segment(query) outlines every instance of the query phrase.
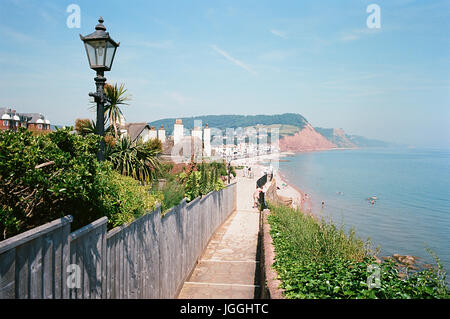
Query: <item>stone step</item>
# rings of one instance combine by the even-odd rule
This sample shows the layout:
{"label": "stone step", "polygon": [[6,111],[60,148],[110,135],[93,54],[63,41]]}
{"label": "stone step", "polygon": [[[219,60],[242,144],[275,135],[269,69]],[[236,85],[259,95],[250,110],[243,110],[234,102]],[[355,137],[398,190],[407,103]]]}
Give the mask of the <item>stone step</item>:
{"label": "stone step", "polygon": [[259,263],[254,262],[232,261],[215,261],[209,260],[207,261],[202,261],[198,263],[188,282],[209,283],[240,284],[238,285],[255,285],[259,284],[258,279],[260,277],[255,274],[259,274]]}
{"label": "stone step", "polygon": [[185,282],[182,290],[178,298],[183,299],[255,299],[255,296],[260,296],[260,289],[258,286],[250,285],[243,285],[223,284],[199,283]]}

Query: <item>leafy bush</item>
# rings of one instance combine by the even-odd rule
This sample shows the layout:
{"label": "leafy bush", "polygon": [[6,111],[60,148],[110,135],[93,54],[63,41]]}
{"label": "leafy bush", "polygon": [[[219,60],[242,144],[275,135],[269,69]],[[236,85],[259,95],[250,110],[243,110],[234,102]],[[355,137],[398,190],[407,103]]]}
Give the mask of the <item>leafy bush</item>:
{"label": "leafy bush", "polygon": [[141,185],[138,181],[130,177],[124,176],[116,172],[112,172],[112,176],[109,187],[110,192],[105,197],[105,202],[109,204],[107,214],[109,226],[111,228],[132,222],[135,219],[155,209],[157,204],[163,202],[163,195],[159,193],[150,193],[150,187]]}
{"label": "leafy bush", "polygon": [[162,151],[162,143],[160,139],[156,138],[151,138],[144,143],[147,148],[151,150],[155,150],[157,154],[160,154]]}
{"label": "leafy bush", "polygon": [[343,229],[339,229],[330,222],[318,221],[312,217],[290,208],[279,206],[269,205],[271,213],[268,217],[271,228],[271,233],[276,253],[274,266],[282,283],[281,288],[285,289],[285,296],[292,299],[303,298],[313,299],[318,298],[416,298],[448,298],[449,294],[445,284],[445,273],[437,261],[437,267],[416,272],[400,280],[398,266],[392,261],[385,262],[379,265],[380,273],[380,287],[369,289],[367,282],[369,275],[367,266],[377,264],[368,243],[356,237],[353,231],[347,235]]}
{"label": "leafy bush", "polygon": [[113,172],[110,162],[97,162],[96,156],[99,146],[99,137],[90,133],[84,137],[70,133],[69,129],[61,130],[40,136],[33,136],[30,131],[21,129],[17,132],[9,131],[0,132],[0,231],[4,239],[69,214],[74,217],[71,229],[77,229],[103,216],[110,217],[110,226],[115,226],[131,220],[131,216],[135,216],[153,208],[158,198],[150,197],[147,189],[132,179],[119,176]]}
{"label": "leafy bush", "polygon": [[104,183],[111,169],[95,160],[100,138],[94,135],[85,138],[70,134],[68,129],[57,131],[43,136],[33,136],[31,132],[22,129],[17,132],[5,131],[0,133],[0,201],[2,209],[2,221],[1,228],[3,239],[68,214],[74,215],[74,226],[84,225],[103,215],[104,208],[100,199],[106,190]]}
{"label": "leafy bush", "polygon": [[[227,176],[227,164],[223,161],[218,161],[209,163],[204,163],[198,164],[199,171],[200,170],[204,167],[208,170],[216,169],[219,176]],[[235,177],[236,177],[236,172],[234,167],[232,166],[231,165],[230,170],[231,174]]]}
{"label": "leafy bush", "polygon": [[171,208],[179,204],[184,199],[185,195],[185,190],[182,184],[175,180],[169,180],[164,186],[161,190],[154,191],[154,195],[159,194],[162,198],[161,210],[163,213],[167,211]]}
{"label": "leafy bush", "polygon": [[225,187],[224,183],[220,178],[220,173],[218,168],[213,163],[207,164],[203,163],[198,165],[199,170],[190,172],[189,174],[183,173],[180,174],[180,180],[184,183],[185,187],[185,196],[188,202],[193,200],[197,197],[206,195],[212,191],[217,191]]}

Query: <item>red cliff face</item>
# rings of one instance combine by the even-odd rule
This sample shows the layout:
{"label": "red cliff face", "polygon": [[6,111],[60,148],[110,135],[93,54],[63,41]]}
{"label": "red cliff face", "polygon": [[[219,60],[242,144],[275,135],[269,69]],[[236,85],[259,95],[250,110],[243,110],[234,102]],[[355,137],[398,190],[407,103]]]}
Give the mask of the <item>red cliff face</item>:
{"label": "red cliff face", "polygon": [[311,125],[307,124],[301,131],[292,136],[286,136],[280,139],[279,146],[281,151],[298,152],[312,151],[325,150],[330,149],[338,147],[329,141],[323,136],[314,130],[314,129]]}

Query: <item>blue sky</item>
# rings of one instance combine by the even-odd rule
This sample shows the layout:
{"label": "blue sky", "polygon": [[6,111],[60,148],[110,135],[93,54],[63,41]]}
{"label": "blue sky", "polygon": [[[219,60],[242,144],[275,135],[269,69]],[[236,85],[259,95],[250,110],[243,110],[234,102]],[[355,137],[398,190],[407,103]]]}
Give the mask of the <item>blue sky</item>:
{"label": "blue sky", "polygon": [[[107,28],[113,38],[121,43],[111,72],[105,73],[109,82],[124,83],[132,95],[131,105],[123,110],[128,121],[150,121],[162,118],[214,114],[277,114],[287,112],[301,113],[314,126],[344,128],[348,133],[421,146],[450,147],[450,1],[400,0],[345,1],[136,1],[65,1],[1,0],[0,5],[0,107],[14,107],[20,112],[42,112],[55,124],[73,124],[75,118],[96,117],[89,107],[88,92],[94,91],[94,72],[89,68],[80,36],[93,32],[99,16],[103,16]],[[366,24],[368,5],[373,3],[381,7],[381,29],[369,29]],[[68,28],[66,7],[76,3],[81,9],[81,28]]]}

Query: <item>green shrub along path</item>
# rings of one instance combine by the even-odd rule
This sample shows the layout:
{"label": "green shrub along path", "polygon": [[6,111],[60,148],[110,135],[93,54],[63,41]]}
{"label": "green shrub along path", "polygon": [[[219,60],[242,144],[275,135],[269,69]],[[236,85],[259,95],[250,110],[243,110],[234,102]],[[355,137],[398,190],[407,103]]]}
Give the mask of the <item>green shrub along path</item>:
{"label": "green shrub along path", "polygon": [[[449,298],[449,292],[445,282],[445,273],[436,257],[437,266],[432,268],[415,272],[400,280],[399,271],[392,260],[377,264],[369,242],[356,238],[354,230],[347,234],[342,228],[338,228],[332,222],[319,221],[312,217],[294,209],[280,206],[269,205],[270,213],[268,217],[276,255],[273,267],[277,272],[286,298],[293,299],[305,298],[310,299],[320,299],[329,298],[334,299],[377,298],[400,299],[421,298]],[[380,272],[379,288],[368,288],[368,278],[373,274],[372,270],[367,268],[371,265],[378,265]]]}
{"label": "green shrub along path", "polygon": [[82,136],[70,133],[69,129],[61,130],[36,137],[29,131],[22,129],[17,132],[9,131],[0,132],[0,240],[2,240],[69,214],[75,217],[71,228],[75,230],[106,215],[109,220],[109,229],[128,222],[154,208],[162,199],[160,195],[148,193],[149,187],[140,185],[135,179],[121,175],[113,170],[109,162],[97,162],[96,155],[99,145],[99,136],[92,134]]}

